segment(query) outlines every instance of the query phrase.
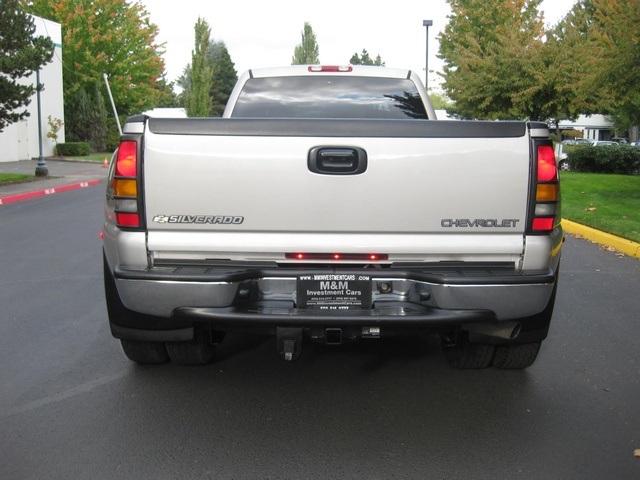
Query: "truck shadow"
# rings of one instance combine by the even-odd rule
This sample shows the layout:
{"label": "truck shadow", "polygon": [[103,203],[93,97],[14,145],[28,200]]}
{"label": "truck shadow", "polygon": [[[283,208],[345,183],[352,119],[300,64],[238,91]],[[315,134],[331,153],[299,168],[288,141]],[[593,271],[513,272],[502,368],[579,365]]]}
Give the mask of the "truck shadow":
{"label": "truck shadow", "polygon": [[[191,458],[216,467],[218,473],[232,475],[234,465],[242,464],[244,478],[293,477],[302,478],[313,469],[336,468],[350,478],[390,478],[394,472],[414,472],[406,478],[424,478],[417,472],[432,465],[444,472],[449,464],[476,462],[481,465],[486,451],[500,444],[522,444],[521,430],[532,428],[533,417],[527,411],[543,401],[528,372],[511,372],[492,369],[476,371],[455,370],[447,364],[436,336],[386,339],[334,346],[305,343],[303,355],[295,362],[285,362],[276,355],[274,338],[229,335],[220,346],[218,358],[210,365],[192,368],[169,364],[158,368],[134,368],[122,387],[135,393],[121,411],[133,424],[126,427],[131,432],[157,432],[165,450],[177,449],[192,452]],[[535,430],[543,432],[550,428],[542,415],[535,418]]]}
{"label": "truck shadow", "polygon": [[[367,368],[374,370],[384,364],[385,359],[408,360],[433,355],[439,355],[441,351],[439,338],[435,335],[418,335],[413,337],[396,337],[377,339],[362,339],[337,345],[329,345],[306,340],[303,345],[302,357],[314,358],[335,355],[342,357],[354,356],[366,358],[371,358]],[[214,363],[227,361],[237,356],[243,355],[262,349],[272,349],[271,355],[277,356],[275,338],[266,336],[233,334],[228,334],[222,343],[218,345]],[[285,364],[290,362],[281,362]]]}

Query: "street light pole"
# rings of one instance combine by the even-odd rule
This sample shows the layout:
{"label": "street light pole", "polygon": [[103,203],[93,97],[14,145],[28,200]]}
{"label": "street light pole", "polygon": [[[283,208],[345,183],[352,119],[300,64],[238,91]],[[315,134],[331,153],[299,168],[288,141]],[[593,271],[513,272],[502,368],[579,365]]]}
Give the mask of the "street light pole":
{"label": "street light pole", "polygon": [[428,73],[429,45],[429,27],[433,25],[433,21],[431,20],[423,20],[423,24],[426,28],[426,58],[425,81],[425,87],[428,92]]}
{"label": "street light pole", "polygon": [[40,80],[39,69],[36,73],[37,101],[38,129],[39,151],[39,155],[37,165],[35,171],[35,176],[40,177],[47,177],[49,173],[48,167],[45,160],[43,156],[42,133],[41,105],[40,84]]}

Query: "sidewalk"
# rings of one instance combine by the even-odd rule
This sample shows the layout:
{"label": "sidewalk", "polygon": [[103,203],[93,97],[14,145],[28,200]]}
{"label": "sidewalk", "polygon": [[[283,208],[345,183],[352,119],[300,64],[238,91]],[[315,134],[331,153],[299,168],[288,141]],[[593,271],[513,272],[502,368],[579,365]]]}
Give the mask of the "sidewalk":
{"label": "sidewalk", "polygon": [[[104,168],[102,163],[92,162],[81,162],[50,159],[46,160],[49,171],[49,177],[43,177],[29,182],[0,186],[0,205],[6,204],[75,189],[94,186],[104,182],[107,176],[108,168]],[[37,163],[34,159],[14,162],[0,162],[0,173],[9,173],[34,175]]]}

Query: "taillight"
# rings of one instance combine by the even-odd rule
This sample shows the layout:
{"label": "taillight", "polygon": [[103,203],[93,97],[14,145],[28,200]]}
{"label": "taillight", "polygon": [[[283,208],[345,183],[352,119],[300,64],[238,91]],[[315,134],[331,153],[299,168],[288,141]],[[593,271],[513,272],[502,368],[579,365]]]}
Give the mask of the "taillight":
{"label": "taillight", "polygon": [[136,177],[137,171],[137,142],[133,141],[122,141],[119,147],[116,162],[116,175],[124,177]]}
{"label": "taillight", "polygon": [[557,169],[555,155],[552,147],[548,145],[538,146],[537,161],[538,168],[537,173],[538,181],[553,181],[557,180]]}
{"label": "taillight", "polygon": [[115,200],[115,210],[116,222],[119,227],[136,228],[141,226],[138,195],[138,144],[134,141],[122,141],[119,147],[116,160],[113,183],[113,188]]}
{"label": "taillight", "polygon": [[536,145],[536,158],[535,181],[533,193],[533,203],[530,227],[531,233],[547,233],[553,230],[559,222],[559,214],[560,190],[558,172],[555,156],[552,145]]}

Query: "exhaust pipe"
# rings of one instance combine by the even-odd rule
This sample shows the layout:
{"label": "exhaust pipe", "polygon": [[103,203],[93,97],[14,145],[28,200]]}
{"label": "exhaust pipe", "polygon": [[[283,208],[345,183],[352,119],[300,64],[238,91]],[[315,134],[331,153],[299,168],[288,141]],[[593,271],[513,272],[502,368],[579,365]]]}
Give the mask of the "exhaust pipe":
{"label": "exhaust pipe", "polygon": [[521,322],[505,321],[504,322],[490,323],[471,323],[462,325],[462,329],[468,332],[506,340],[512,340],[517,337],[521,330]]}

